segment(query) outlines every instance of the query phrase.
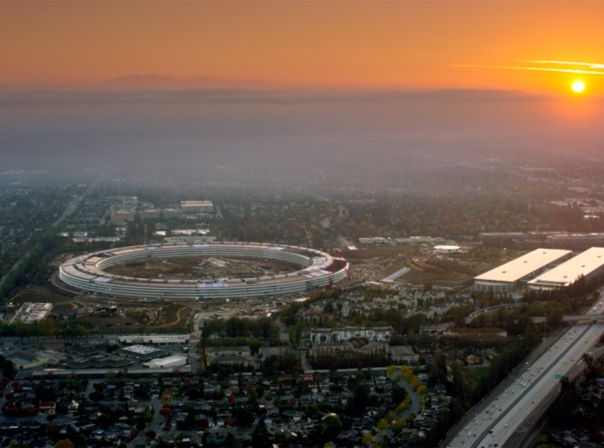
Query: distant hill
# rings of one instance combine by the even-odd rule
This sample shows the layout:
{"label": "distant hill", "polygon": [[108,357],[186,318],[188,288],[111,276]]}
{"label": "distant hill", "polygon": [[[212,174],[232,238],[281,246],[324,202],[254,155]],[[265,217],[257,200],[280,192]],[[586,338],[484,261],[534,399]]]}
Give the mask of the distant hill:
{"label": "distant hill", "polygon": [[102,87],[120,89],[165,89],[169,90],[176,89],[270,89],[286,87],[291,87],[291,85],[282,82],[267,80],[250,80],[228,79],[206,76],[199,76],[191,78],[176,78],[168,76],[151,74],[134,74],[112,78],[102,83]]}

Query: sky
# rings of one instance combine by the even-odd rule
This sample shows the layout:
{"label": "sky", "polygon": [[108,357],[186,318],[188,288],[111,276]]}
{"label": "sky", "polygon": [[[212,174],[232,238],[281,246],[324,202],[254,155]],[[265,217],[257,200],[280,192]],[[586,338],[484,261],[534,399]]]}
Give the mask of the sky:
{"label": "sky", "polygon": [[[507,0],[503,1],[461,0],[337,1],[287,0],[149,1],[127,0],[54,1],[5,0],[0,3],[0,86],[7,88],[26,87],[74,87],[96,84],[108,79],[136,74],[186,78],[208,76],[230,79],[265,80],[299,86],[325,86],[420,89],[446,89],[455,88],[516,90],[534,93],[549,92],[567,92],[569,84],[579,78],[587,82],[589,92],[604,93],[604,72],[596,64],[604,64],[604,1],[594,0]],[[542,61],[582,62],[590,65],[556,64]],[[593,74],[559,72],[559,70],[588,70]]]}
{"label": "sky", "polygon": [[[455,184],[464,189],[472,177],[481,188],[493,180],[475,175],[495,160],[546,165],[557,159],[604,159],[604,26],[604,0],[401,0],[395,1],[365,0],[226,0],[212,1],[156,0],[20,1],[0,0],[0,183],[14,181],[22,170],[44,171],[61,180],[104,170],[121,179],[170,180],[196,179],[208,182],[277,182],[296,185],[357,184],[364,187],[430,191]],[[569,86],[580,79],[587,85],[584,94],[573,94]]]}

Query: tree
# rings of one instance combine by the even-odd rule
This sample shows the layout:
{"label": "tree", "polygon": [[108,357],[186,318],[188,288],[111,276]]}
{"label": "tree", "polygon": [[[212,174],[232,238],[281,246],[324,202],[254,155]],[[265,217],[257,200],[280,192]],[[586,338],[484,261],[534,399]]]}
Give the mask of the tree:
{"label": "tree", "polygon": [[407,423],[407,419],[403,418],[405,417],[400,417],[394,421],[393,426],[394,431],[398,433],[399,432],[405,427]]}
{"label": "tree", "polygon": [[166,391],[164,391],[160,397],[160,399],[161,403],[165,406],[170,405],[172,402],[172,397],[170,393]]}
{"label": "tree", "polygon": [[427,390],[427,388],[425,384],[420,384],[417,389],[417,391],[418,395],[422,396],[426,394]]}
{"label": "tree", "polygon": [[265,418],[260,418],[258,422],[255,426],[253,431],[251,440],[252,446],[257,447],[264,447],[269,445],[269,436],[264,419]]}
{"label": "tree", "polygon": [[231,432],[228,432],[228,433],[224,441],[225,445],[226,446],[233,447],[237,446],[237,441],[234,436]]}
{"label": "tree", "polygon": [[468,385],[464,379],[464,370],[462,365],[459,361],[452,364],[453,383],[453,387],[456,395],[461,398],[465,397],[466,388]]}
{"label": "tree", "polygon": [[562,324],[563,320],[563,312],[562,307],[558,304],[553,304],[547,309],[546,316],[546,320],[549,327],[553,329],[558,328]]}
{"label": "tree", "polygon": [[354,410],[359,410],[359,411],[364,409],[371,403],[371,399],[368,385],[365,383],[358,383],[354,389],[353,396],[351,402],[351,404]]}
{"label": "tree", "polygon": [[322,434],[325,439],[332,439],[340,433],[343,428],[342,422],[340,418],[336,413],[330,413],[323,417],[322,422]]}
{"label": "tree", "polygon": [[445,354],[441,352],[437,352],[434,356],[432,362],[429,367],[429,376],[432,381],[436,383],[445,381],[447,377],[447,369],[446,358]]}
{"label": "tree", "polygon": [[55,448],[74,448],[74,446],[73,442],[69,439],[61,439],[55,444]]}
{"label": "tree", "polygon": [[150,423],[153,419],[153,408],[151,405],[147,405],[145,408],[144,416],[144,420],[148,423]]}
{"label": "tree", "polygon": [[532,320],[530,320],[530,321],[525,328],[525,329],[523,333],[524,338],[531,344],[531,346],[535,345],[540,342],[541,337]]}
{"label": "tree", "polygon": [[16,376],[17,370],[14,364],[10,359],[4,358],[4,357],[0,355],[0,366],[2,369],[2,377],[5,378],[12,379]]}

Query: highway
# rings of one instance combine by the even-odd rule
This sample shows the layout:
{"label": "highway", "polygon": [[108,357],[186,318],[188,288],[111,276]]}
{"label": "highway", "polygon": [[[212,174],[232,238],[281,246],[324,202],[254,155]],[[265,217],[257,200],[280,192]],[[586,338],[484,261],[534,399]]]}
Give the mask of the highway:
{"label": "highway", "polygon": [[[564,333],[547,351],[531,364],[526,365],[506,387],[500,389],[488,400],[484,400],[479,409],[475,409],[473,418],[457,428],[453,436],[448,438],[445,446],[453,448],[477,448],[517,446],[519,442],[516,432],[528,421],[545,412],[550,403],[559,393],[561,377],[575,372],[574,367],[583,363],[582,356],[596,344],[604,331],[604,323],[590,323],[576,324]],[[587,313],[585,317],[601,315],[604,310],[604,296]]]}

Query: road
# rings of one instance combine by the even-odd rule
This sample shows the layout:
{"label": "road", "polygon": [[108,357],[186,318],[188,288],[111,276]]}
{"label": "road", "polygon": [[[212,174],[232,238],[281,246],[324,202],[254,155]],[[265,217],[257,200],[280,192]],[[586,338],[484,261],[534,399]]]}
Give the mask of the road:
{"label": "road", "polygon": [[191,372],[194,374],[198,374],[201,369],[200,349],[199,345],[202,337],[202,331],[204,320],[204,313],[200,312],[194,314],[192,321],[192,330],[190,334],[189,345],[189,363],[191,367]]}
{"label": "road", "polygon": [[[577,366],[582,367],[582,356],[596,344],[604,331],[604,323],[580,323],[567,330],[554,345],[532,363],[527,363],[507,386],[500,389],[488,400],[484,400],[478,409],[474,410],[474,418],[454,429],[454,434],[446,439],[445,447],[464,448],[519,446],[518,433],[520,429],[525,430],[525,423],[544,413],[560,390],[560,378],[565,375],[570,376],[580,370]],[[604,296],[587,312],[587,318],[604,313]]]}
{"label": "road", "polygon": [[392,283],[399,278],[405,275],[411,271],[411,269],[407,267],[403,267],[395,272],[380,280],[381,282],[386,283]]}

